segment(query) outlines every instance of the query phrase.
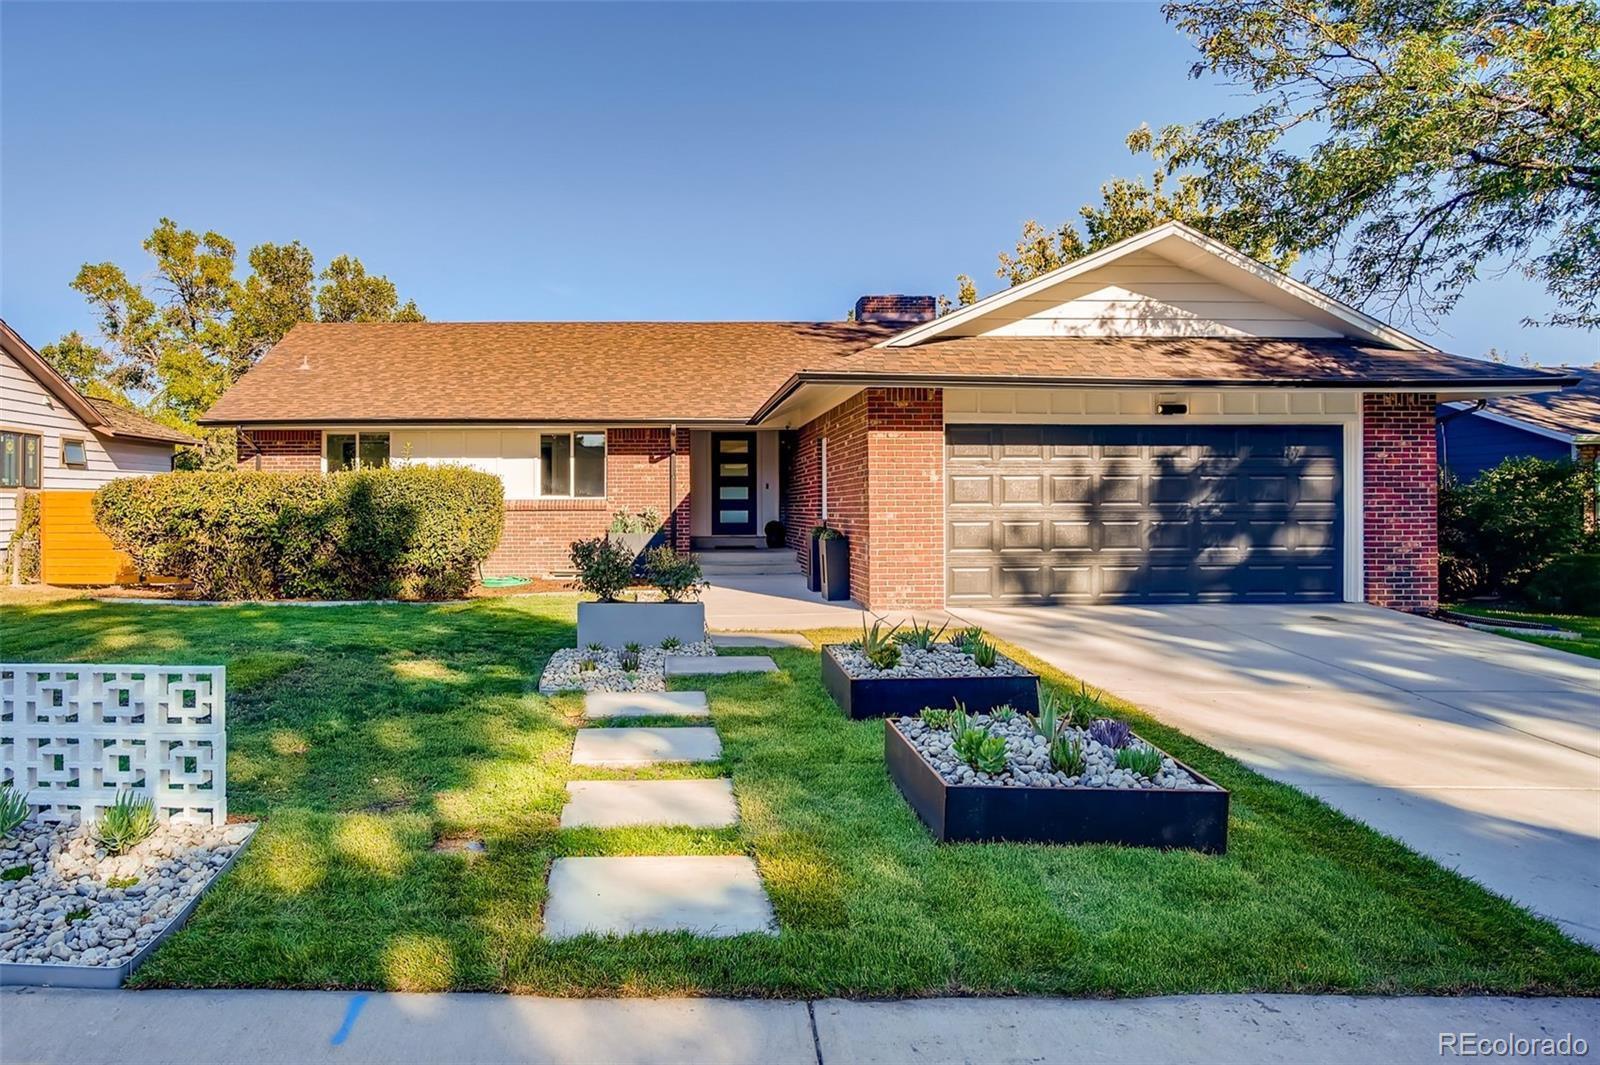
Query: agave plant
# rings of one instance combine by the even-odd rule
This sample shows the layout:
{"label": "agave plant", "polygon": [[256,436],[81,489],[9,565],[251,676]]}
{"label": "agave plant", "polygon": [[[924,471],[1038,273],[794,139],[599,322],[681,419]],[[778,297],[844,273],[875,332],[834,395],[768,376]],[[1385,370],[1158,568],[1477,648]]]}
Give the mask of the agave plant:
{"label": "agave plant", "polygon": [[860,644],[861,651],[874,668],[881,670],[889,670],[898,665],[901,657],[900,647],[895,640],[898,625],[885,631],[881,620],[874,621],[869,629],[863,618],[863,632]]}
{"label": "agave plant", "polygon": [[1098,696],[1088,691],[1086,683],[1080,681],[1080,691],[1069,696],[1064,708],[1065,712],[1063,724],[1069,726],[1089,722],[1105,716],[1103,706]]}
{"label": "agave plant", "polygon": [[900,645],[924,651],[929,650],[936,645],[948,626],[948,622],[936,631],[932,629],[931,622],[922,625],[912,622],[909,628],[896,634],[895,639]]}
{"label": "agave plant", "polygon": [[1090,738],[1103,747],[1111,749],[1121,749],[1127,747],[1133,738],[1130,727],[1123,722],[1114,719],[1100,718],[1090,724],[1087,731]]}
{"label": "agave plant", "polygon": [[971,654],[973,645],[983,639],[984,633],[981,627],[974,626],[958,630],[950,635],[948,642],[952,645],[958,647],[965,653]]}
{"label": "agave plant", "polygon": [[667,652],[671,652],[675,651],[681,647],[681,640],[675,636],[668,636],[663,638],[659,645],[660,649]]}
{"label": "agave plant", "polygon": [[13,782],[7,780],[0,788],[0,836],[8,835],[26,820],[30,811],[27,793],[14,786]]}
{"label": "agave plant", "polygon": [[627,673],[637,672],[640,665],[640,658],[638,650],[624,650],[618,654],[619,665]]}
{"label": "agave plant", "polygon": [[1052,689],[1045,688],[1041,685],[1039,689],[1038,701],[1039,711],[1029,719],[1035,732],[1049,743],[1056,737],[1062,728],[1061,709],[1061,701]]}
{"label": "agave plant", "polygon": [[990,709],[990,714],[991,720],[997,722],[1008,722],[1012,720],[1016,717],[1016,710],[1008,703]]}

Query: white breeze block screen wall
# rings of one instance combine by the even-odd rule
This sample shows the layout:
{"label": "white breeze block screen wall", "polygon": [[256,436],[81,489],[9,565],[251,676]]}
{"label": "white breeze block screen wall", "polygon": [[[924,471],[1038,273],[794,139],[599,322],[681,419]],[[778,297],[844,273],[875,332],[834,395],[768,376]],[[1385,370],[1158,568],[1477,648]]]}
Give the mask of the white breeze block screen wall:
{"label": "white breeze block screen wall", "polygon": [[225,667],[136,665],[0,663],[0,777],[27,793],[29,801],[45,819],[96,818],[127,788],[152,798],[159,816],[221,824],[226,821]]}

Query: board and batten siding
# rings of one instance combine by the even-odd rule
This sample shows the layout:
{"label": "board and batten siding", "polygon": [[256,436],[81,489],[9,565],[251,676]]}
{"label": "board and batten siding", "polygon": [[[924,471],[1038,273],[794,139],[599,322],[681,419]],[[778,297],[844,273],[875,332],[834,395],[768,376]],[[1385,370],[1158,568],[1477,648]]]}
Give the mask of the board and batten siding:
{"label": "board and batten siding", "polygon": [[[118,477],[170,472],[174,448],[169,444],[149,444],[98,436],[7,353],[0,351],[0,428],[38,434],[41,438],[41,489],[91,491]],[[16,522],[16,490],[0,488],[0,555],[5,551]],[[87,462],[85,468],[67,468],[61,462],[61,442],[63,438],[84,440]]]}
{"label": "board and batten siding", "polygon": [[1020,299],[953,330],[951,335],[983,335],[1021,337],[1102,337],[1106,336],[1336,338],[1342,334],[1298,315],[1287,300],[1280,304],[1253,296],[1150,251],[1131,253],[1107,265],[1051,287],[1030,298]]}

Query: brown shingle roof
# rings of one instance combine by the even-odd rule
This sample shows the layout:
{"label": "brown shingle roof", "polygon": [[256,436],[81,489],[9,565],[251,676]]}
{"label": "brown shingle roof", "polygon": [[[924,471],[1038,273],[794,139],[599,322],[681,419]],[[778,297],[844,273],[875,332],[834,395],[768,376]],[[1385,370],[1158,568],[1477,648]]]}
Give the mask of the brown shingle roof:
{"label": "brown shingle roof", "polygon": [[1588,367],[1561,367],[1556,369],[1580,378],[1578,385],[1558,392],[1496,398],[1489,401],[1486,409],[1494,413],[1518,419],[1550,430],[1580,436],[1600,434],[1600,364]]}
{"label": "brown shingle roof", "polygon": [[86,396],[89,403],[101,417],[114,436],[158,443],[197,445],[201,442],[194,437],[165,425],[107,399]]}
{"label": "brown shingle roof", "polygon": [[299,324],[207,412],[203,424],[368,421],[744,421],[783,382],[802,368],[830,365],[839,355],[869,346],[894,333],[891,329],[853,323],[718,322],[712,323],[537,322],[530,323]]}

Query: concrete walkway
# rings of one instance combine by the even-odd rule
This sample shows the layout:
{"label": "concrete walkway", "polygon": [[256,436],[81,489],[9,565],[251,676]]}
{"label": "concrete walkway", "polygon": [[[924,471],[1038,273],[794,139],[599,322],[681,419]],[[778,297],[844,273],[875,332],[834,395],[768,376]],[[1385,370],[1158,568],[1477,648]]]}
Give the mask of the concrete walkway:
{"label": "concrete walkway", "polygon": [[943,621],[949,616],[941,612],[915,612],[893,611],[880,615],[864,611],[856,601],[828,602],[806,588],[803,576],[788,574],[741,576],[708,576],[702,599],[706,606],[707,626],[714,633],[768,630],[798,631],[828,628],[860,629],[863,619],[881,616],[891,625],[910,619]]}
{"label": "concrete walkway", "polygon": [[[274,1065],[515,1062],[748,1063],[783,1065],[1088,1062],[1371,1063],[1439,1062],[1441,1033],[1475,1033],[1482,1038],[1583,1038],[1591,1059],[1600,1043],[1600,999],[1424,998],[1369,999],[1281,995],[1195,996],[1126,1000],[974,999],[862,1002],[828,999],[812,1003],[706,999],[559,999],[483,994],[426,995],[304,991],[87,991],[20,989],[0,993],[0,1061],[52,1065],[132,1065],[196,1061]],[[1555,1055],[1512,1054],[1497,1060],[1574,1060]]]}
{"label": "concrete walkway", "polygon": [[1312,607],[1228,606],[966,609],[957,612],[1064,670],[1135,704],[1272,777],[1288,782],[1559,923],[1573,937],[1600,946],[1600,661],[1419,617],[1360,605],[1332,604]]}

